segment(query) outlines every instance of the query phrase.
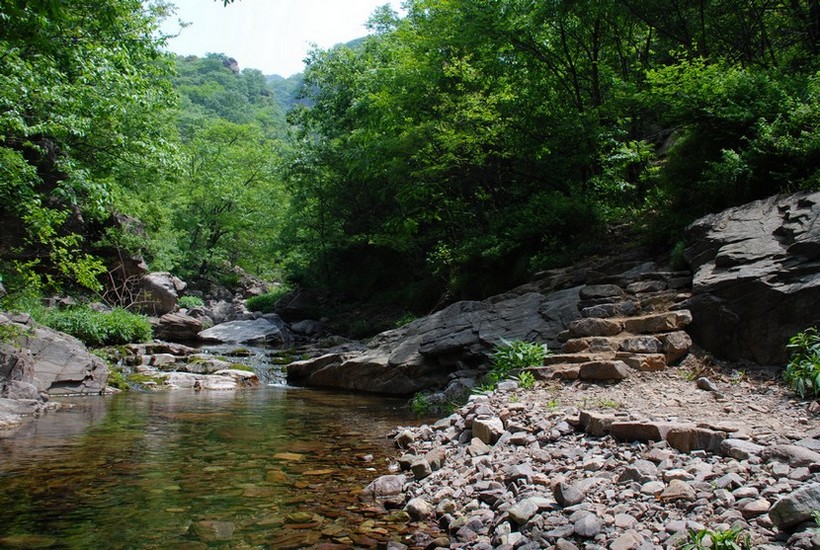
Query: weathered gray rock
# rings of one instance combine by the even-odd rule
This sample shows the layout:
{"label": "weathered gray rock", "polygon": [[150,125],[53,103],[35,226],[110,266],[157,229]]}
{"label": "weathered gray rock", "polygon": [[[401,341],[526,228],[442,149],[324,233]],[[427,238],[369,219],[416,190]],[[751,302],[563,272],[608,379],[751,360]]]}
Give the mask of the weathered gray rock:
{"label": "weathered gray rock", "polygon": [[720,448],[721,443],[726,439],[726,433],[709,429],[683,425],[670,429],[665,438],[670,446],[682,452],[688,452],[695,450],[704,449],[713,452],[717,452]]}
{"label": "weathered gray rock", "polygon": [[558,347],[556,336],[572,321],[578,318],[578,286],[545,295],[534,292],[501,295],[484,301],[463,301],[400,328],[377,335],[365,351],[307,360],[290,365],[287,373],[289,382],[299,385],[331,387],[399,395],[408,395],[427,388],[445,386],[451,372],[460,366],[486,363],[496,345],[504,339],[510,340],[519,339],[546,343],[551,347]]}
{"label": "weathered gray rock", "polygon": [[692,298],[683,305],[694,313],[694,321],[687,330],[698,344],[716,355],[733,360],[747,359],[762,364],[783,364],[787,359],[786,343],[793,334],[819,321],[820,303],[820,192],[804,193],[787,196],[776,196],[702,218],[687,227],[688,246],[684,255],[695,271]]}
{"label": "weathered gray rock", "polygon": [[198,339],[198,335],[204,328],[201,320],[186,314],[178,312],[172,312],[164,315],[153,323],[154,332],[154,336],[159,339],[175,342],[190,342]]}
{"label": "weathered gray rock", "polygon": [[816,483],[803,487],[782,498],[775,503],[769,511],[769,516],[775,525],[781,529],[785,529],[804,522],[810,520],[814,511],[820,510],[820,483]]}
{"label": "weathered gray rock", "polygon": [[197,336],[203,341],[213,343],[256,343],[274,345],[287,345],[292,342],[292,335],[281,319],[274,315],[267,315],[261,318],[253,320],[235,321],[220,324],[200,332]]}
{"label": "weathered gray rock", "polygon": [[553,488],[553,496],[558,504],[563,507],[573,506],[580,503],[584,500],[584,494],[575,487],[563,482],[558,482]]}
{"label": "weathered gray rock", "polygon": [[660,339],[653,336],[637,336],[628,338],[622,341],[619,348],[623,351],[634,353],[653,354],[661,353],[663,350],[663,344]]}
{"label": "weathered gray rock", "polygon": [[361,499],[384,505],[393,505],[395,506],[403,504],[405,497],[403,490],[404,485],[408,479],[403,475],[385,475],[378,478],[365,487],[361,494]]}
{"label": "weathered gray rock", "polygon": [[11,327],[18,334],[13,342],[0,343],[0,392],[5,392],[7,384],[12,381],[22,382],[33,385],[39,392],[46,392],[53,395],[66,394],[98,394],[104,390],[108,376],[108,367],[102,360],[90,353],[82,342],[66,334],[38,325],[25,315],[15,316],[0,316],[0,323]]}
{"label": "weathered gray rock", "polygon": [[578,338],[590,336],[611,336],[619,334],[624,329],[620,322],[611,319],[588,317],[571,322],[568,328],[570,337],[574,338]]}
{"label": "weathered gray rock", "polygon": [[140,309],[149,315],[160,316],[174,311],[181,292],[186,288],[187,284],[180,279],[167,272],[154,272],[144,275],[140,283],[142,290],[139,297]]}
{"label": "weathered gray rock", "polygon": [[740,460],[746,460],[754,455],[759,455],[764,449],[764,447],[747,440],[735,439],[730,438],[721,442],[719,450],[721,454]]}
{"label": "weathered gray rock", "polygon": [[511,519],[519,525],[525,525],[538,511],[538,506],[535,500],[530,498],[527,498],[511,506],[507,511]]}
{"label": "weathered gray rock", "polygon": [[777,461],[784,462],[793,467],[820,465],[820,453],[799,445],[774,445],[765,448],[760,454],[761,458],[766,461]]}
{"label": "weathered gray rock", "polygon": [[689,351],[693,343],[691,337],[684,331],[676,331],[670,333],[660,334],[656,337],[662,342],[663,348],[663,352],[665,355],[667,364],[673,364],[682,359]]}

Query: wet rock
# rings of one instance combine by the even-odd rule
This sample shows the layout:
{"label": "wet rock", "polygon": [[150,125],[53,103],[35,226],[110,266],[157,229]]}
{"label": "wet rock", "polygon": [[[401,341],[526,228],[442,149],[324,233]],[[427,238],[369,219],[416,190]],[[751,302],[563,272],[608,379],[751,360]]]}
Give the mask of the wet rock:
{"label": "wet rock", "polygon": [[387,506],[398,506],[404,503],[405,497],[403,490],[404,485],[408,479],[403,475],[384,475],[371,482],[362,492],[362,499]]}
{"label": "wet rock", "polygon": [[394,439],[395,444],[402,449],[407,449],[415,441],[415,437],[412,431],[404,429],[400,432]]}
{"label": "wet rock", "polygon": [[236,527],[233,522],[221,521],[212,521],[209,520],[197,522],[191,525],[190,529],[193,535],[202,541],[206,543],[231,540],[235,531]]}
{"label": "wet rock", "polygon": [[432,474],[432,469],[428,461],[424,459],[419,459],[411,464],[410,469],[414,475],[415,479],[420,480],[425,478]]}
{"label": "wet rock", "polygon": [[179,312],[171,312],[163,315],[153,324],[154,334],[156,338],[173,342],[189,342],[198,340],[198,335],[204,328],[202,321],[189,315]]}
{"label": "wet rock", "polygon": [[213,343],[253,343],[273,345],[289,345],[293,340],[292,335],[281,319],[271,314],[255,320],[233,321],[219,324],[200,332],[198,336],[201,341]]}
{"label": "wet rock", "polygon": [[408,513],[413,520],[419,521],[432,516],[435,510],[431,504],[422,498],[413,498],[408,502],[404,508],[404,511]]}

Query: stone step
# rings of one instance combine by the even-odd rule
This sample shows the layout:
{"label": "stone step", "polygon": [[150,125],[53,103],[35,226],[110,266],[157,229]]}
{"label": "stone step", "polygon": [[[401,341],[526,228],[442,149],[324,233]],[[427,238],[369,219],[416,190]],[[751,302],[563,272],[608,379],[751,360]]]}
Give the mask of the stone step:
{"label": "stone step", "polygon": [[563,363],[540,367],[531,367],[525,370],[532,373],[534,377],[540,380],[574,380],[578,379],[588,381],[605,382],[618,381],[628,378],[633,371],[626,363],[620,360],[594,360],[581,363]]}
{"label": "stone step", "polygon": [[546,356],[543,361],[543,366],[549,366],[561,364],[575,364],[588,362],[592,360],[612,359],[615,355],[609,356],[598,356],[588,353],[580,353],[576,354],[570,353],[564,354],[555,354]]}
{"label": "stone step", "polygon": [[620,323],[624,331],[636,334],[650,334],[677,331],[682,329],[691,323],[692,317],[690,310],[681,310],[671,311],[625,318],[621,319],[613,319],[609,321]]}
{"label": "stone step", "polygon": [[566,341],[562,346],[560,355],[569,355],[573,356],[586,355],[590,356],[597,355],[604,359],[614,359],[616,353],[625,352],[636,355],[649,355],[660,354],[664,355],[667,364],[673,364],[683,358],[692,346],[692,340],[684,330],[665,333],[659,333],[647,335],[635,335],[628,333],[622,333],[616,336],[575,338]]}
{"label": "stone step", "polygon": [[663,370],[668,366],[665,354],[635,354],[627,352],[619,352],[615,354],[615,359],[623,361],[631,368],[638,371],[647,372],[659,371]]}
{"label": "stone step", "polygon": [[572,321],[567,328],[568,332],[570,338],[576,338],[594,336],[611,336],[619,334],[623,331],[623,323],[621,318],[611,319],[607,319],[588,317]]}

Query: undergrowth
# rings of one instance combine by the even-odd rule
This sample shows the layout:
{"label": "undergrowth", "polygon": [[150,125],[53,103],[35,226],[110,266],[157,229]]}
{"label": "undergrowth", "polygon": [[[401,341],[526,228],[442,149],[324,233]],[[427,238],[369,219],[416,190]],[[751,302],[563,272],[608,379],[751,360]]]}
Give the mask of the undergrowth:
{"label": "undergrowth", "polygon": [[802,398],[820,396],[820,336],[816,327],[812,327],[798,333],[790,339],[787,348],[792,352],[784,373],[784,381]]}

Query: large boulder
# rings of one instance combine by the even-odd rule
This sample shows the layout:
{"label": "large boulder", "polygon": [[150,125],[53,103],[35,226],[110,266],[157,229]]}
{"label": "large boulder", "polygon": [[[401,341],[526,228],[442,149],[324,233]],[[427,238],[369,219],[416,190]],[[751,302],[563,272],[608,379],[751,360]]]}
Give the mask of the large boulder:
{"label": "large boulder", "polygon": [[179,312],[168,313],[159,318],[152,321],[154,335],[160,339],[175,342],[190,342],[198,339],[198,334],[204,329],[202,321],[190,315]]}
{"label": "large boulder", "polygon": [[791,335],[820,321],[820,192],[804,193],[787,196],[776,196],[701,218],[687,228],[685,257],[695,271],[692,298],[680,306],[692,311],[694,320],[687,330],[698,344],[718,356],[733,360],[750,360],[760,364],[783,364],[787,359],[786,344]]}
{"label": "large boulder", "polygon": [[264,344],[282,346],[290,345],[293,340],[293,336],[283,321],[276,314],[269,314],[253,320],[232,321],[219,324],[198,333],[199,339],[207,343]]}
{"label": "large boulder", "polygon": [[382,333],[373,339],[368,350],[361,352],[332,354],[291,364],[287,370],[288,382],[299,385],[330,387],[397,395],[408,395],[423,389],[445,384],[451,372],[462,367],[486,362],[494,347],[503,340],[519,339],[546,343],[553,348],[559,345],[556,337],[572,321],[578,318],[579,288],[574,287],[546,295],[534,292],[504,294],[484,301],[463,301],[400,328]]}
{"label": "large boulder", "polygon": [[39,392],[46,392],[51,395],[70,394],[100,394],[105,388],[108,376],[108,367],[103,361],[88,351],[82,342],[66,334],[38,325],[25,315],[10,315],[0,315],[0,326],[7,327],[2,331],[10,337],[0,342],[0,393],[21,396],[32,396],[31,385]]}
{"label": "large boulder", "polygon": [[156,316],[161,316],[174,311],[181,292],[187,287],[187,284],[180,279],[167,272],[153,272],[145,275],[141,281],[141,286],[142,290],[139,300],[141,310],[148,314]]}

